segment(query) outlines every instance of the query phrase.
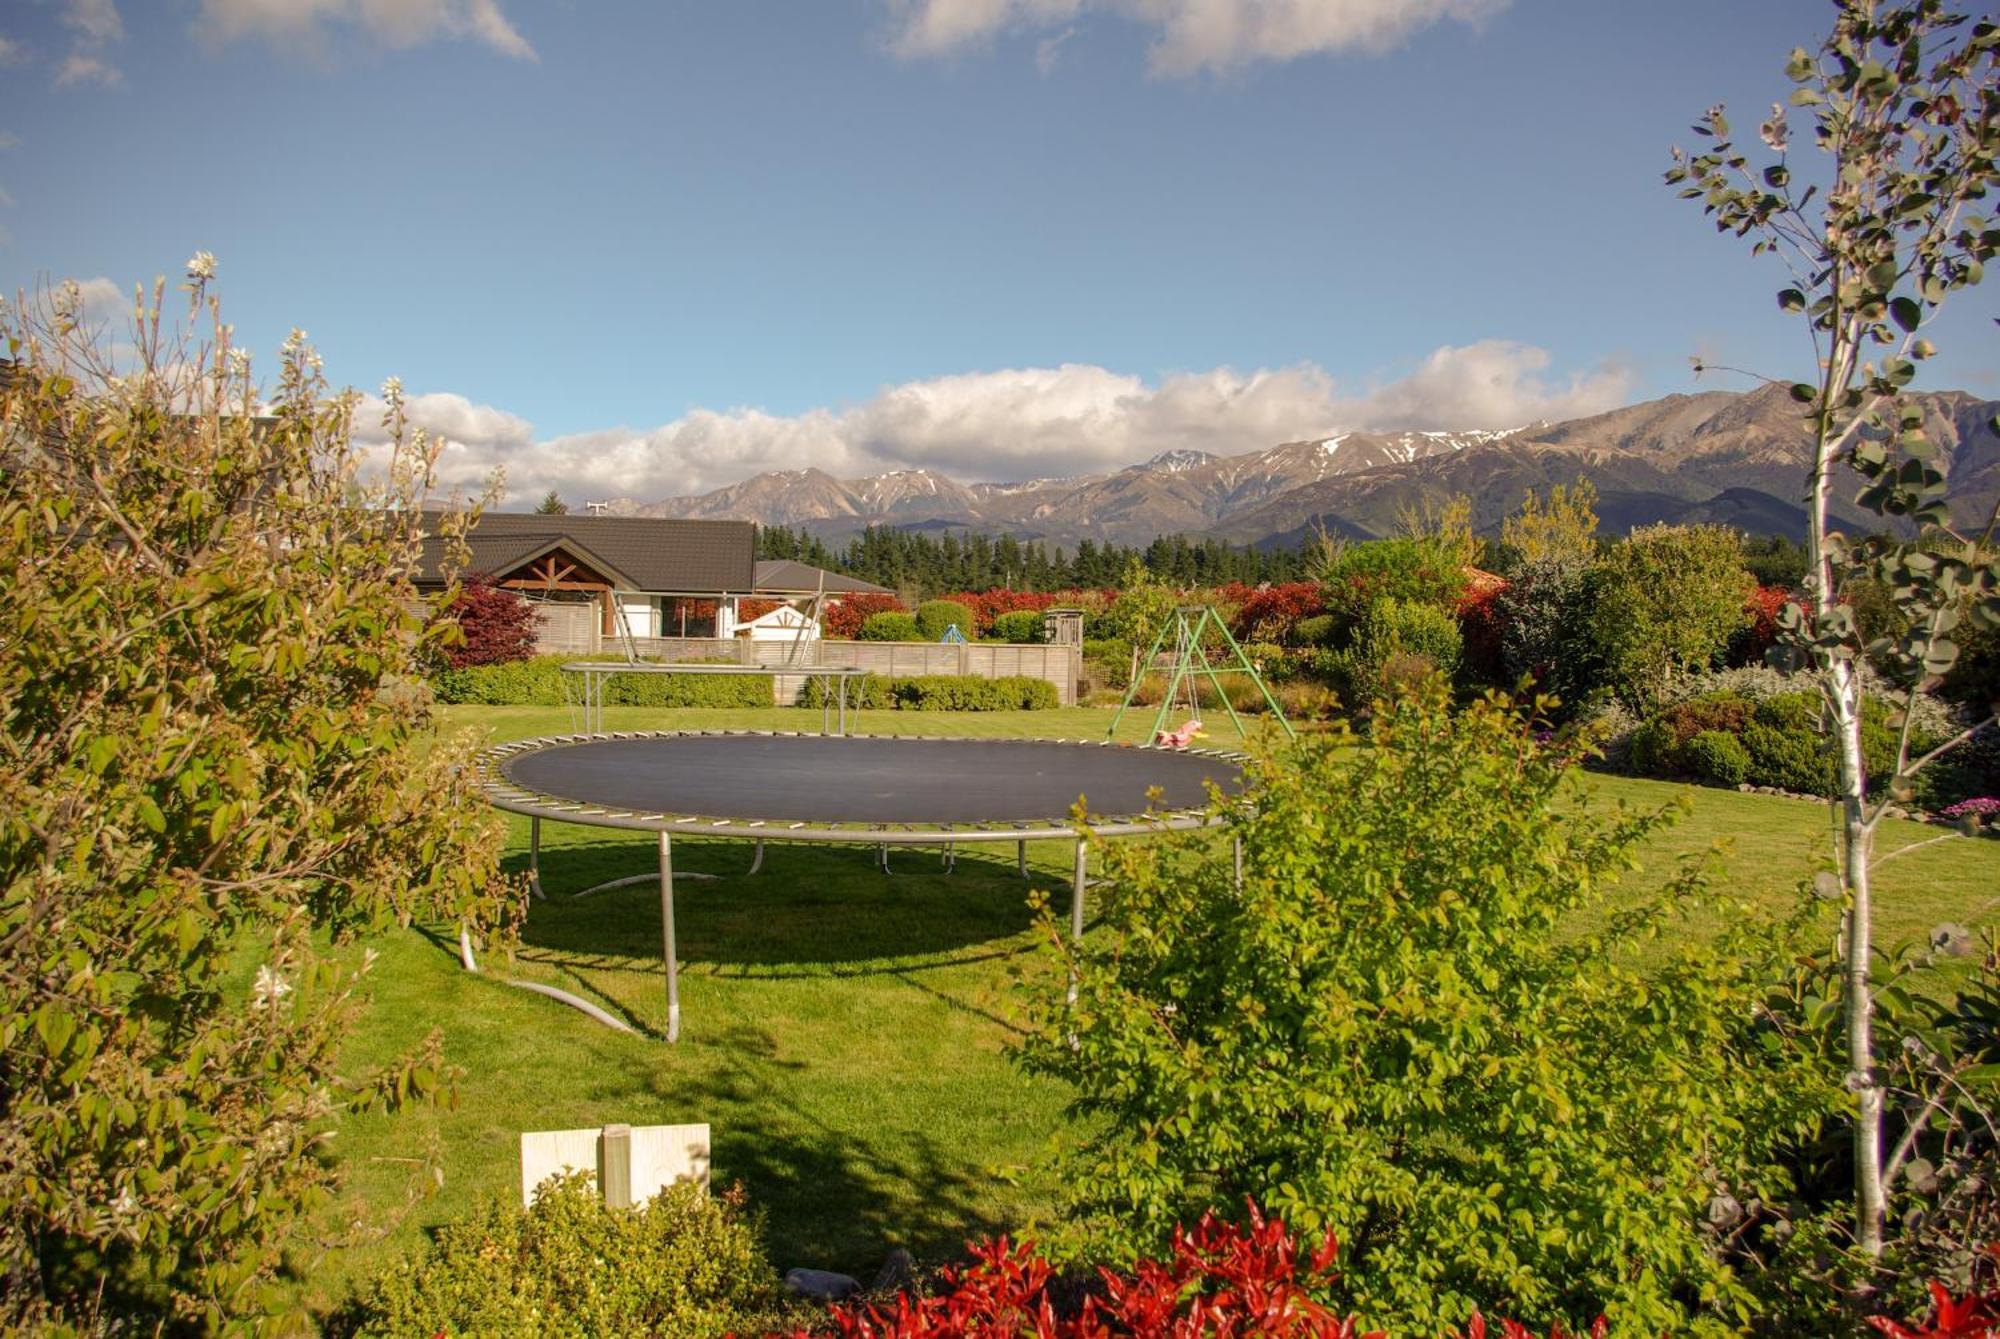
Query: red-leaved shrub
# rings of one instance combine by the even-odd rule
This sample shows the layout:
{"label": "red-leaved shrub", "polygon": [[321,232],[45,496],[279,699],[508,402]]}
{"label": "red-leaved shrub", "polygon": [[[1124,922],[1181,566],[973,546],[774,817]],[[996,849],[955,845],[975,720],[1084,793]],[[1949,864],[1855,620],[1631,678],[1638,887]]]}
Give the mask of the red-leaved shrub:
{"label": "red-leaved shrub", "polygon": [[903,611],[905,606],[894,595],[860,592],[841,596],[827,604],[823,616],[823,632],[826,637],[852,640],[858,637],[862,625],[868,617],[880,612]]}
{"label": "red-leaved shrub", "polygon": [[1322,590],[1316,582],[1302,581],[1251,589],[1240,588],[1240,583],[1232,583],[1218,591],[1220,601],[1237,606],[1231,622],[1231,633],[1240,640],[1285,644],[1292,643],[1294,629],[1301,619],[1326,613]]}
{"label": "red-leaved shrub", "polygon": [[2000,1339],[2000,1293],[1954,1299],[1941,1284],[1934,1282],[1930,1285],[1933,1302],[1933,1314],[1925,1323],[1912,1327],[1881,1317],[1870,1318],[1870,1323],[1879,1331],[1896,1339]]}
{"label": "red-leaved shrub", "polygon": [[1760,585],[1755,587],[1746,601],[1746,610],[1750,618],[1749,623],[1732,637],[1729,653],[1731,663],[1739,665],[1754,665],[1763,663],[1766,654],[1776,641],[1778,633],[1778,615],[1783,606],[1796,600],[1792,592],[1782,587]]}
{"label": "red-leaved shrub", "polygon": [[[1275,1339],[1381,1339],[1381,1332],[1363,1331],[1352,1316],[1340,1316],[1313,1297],[1314,1287],[1332,1278],[1338,1244],[1330,1232],[1308,1253],[1279,1220],[1265,1217],[1252,1205],[1247,1226],[1223,1223],[1206,1214],[1193,1230],[1177,1229],[1166,1261],[1140,1261],[1129,1274],[1099,1269],[1096,1285],[1077,1306],[1059,1308],[1052,1289],[1054,1273],[1032,1244],[1014,1245],[1004,1238],[971,1248],[975,1265],[943,1271],[944,1290],[928,1297],[899,1294],[892,1309],[864,1303],[835,1305],[829,1315],[842,1339],[991,1339],[995,1336],[1032,1336],[1036,1339],[1190,1339],[1265,1336]],[[1496,1330],[1505,1339],[1534,1339],[1527,1327],[1502,1320]],[[1458,1339],[1486,1339],[1488,1324],[1476,1314]],[[1600,1338],[1607,1328],[1601,1318],[1589,1333]],[[1549,1332],[1549,1339],[1569,1339],[1559,1327]],[[810,1331],[798,1330],[789,1339],[808,1339]]]}
{"label": "red-leaved shrub", "polygon": [[[1013,1244],[1005,1237],[970,1248],[974,1265],[942,1271],[942,1290],[925,1297],[899,1293],[892,1307],[863,1303],[835,1304],[828,1316],[842,1339],[1124,1339],[1384,1339],[1381,1332],[1362,1330],[1354,1317],[1338,1315],[1314,1297],[1333,1278],[1338,1245],[1330,1231],[1308,1252],[1278,1220],[1266,1217],[1252,1204],[1247,1225],[1224,1224],[1208,1214],[1191,1230],[1177,1229],[1166,1261],[1141,1260],[1128,1274],[1101,1268],[1079,1305],[1031,1243]],[[1933,1316],[1914,1327],[1878,1317],[1870,1322],[1891,1339],[2000,1339],[2000,1294],[1956,1299],[1935,1283]],[[1444,1339],[1536,1339],[1536,1332],[1513,1320],[1488,1321],[1476,1313],[1463,1328]],[[1600,1316],[1587,1332],[1588,1339],[1604,1339],[1608,1323]],[[1548,1339],[1586,1339],[1557,1325],[1547,1332]],[[815,1331],[799,1328],[783,1339],[812,1339]]]}
{"label": "red-leaved shrub", "polygon": [[535,612],[516,592],[492,585],[484,576],[471,576],[442,616],[459,624],[462,640],[444,650],[447,663],[453,669],[526,660],[535,653]]}

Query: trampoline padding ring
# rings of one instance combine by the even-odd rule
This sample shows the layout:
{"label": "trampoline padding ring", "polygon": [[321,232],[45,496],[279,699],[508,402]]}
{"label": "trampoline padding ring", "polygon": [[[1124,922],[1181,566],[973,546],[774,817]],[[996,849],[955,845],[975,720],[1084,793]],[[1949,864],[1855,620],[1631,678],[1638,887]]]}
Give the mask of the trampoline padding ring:
{"label": "trampoline padding ring", "polygon": [[1235,755],[1031,740],[694,733],[554,741],[500,758],[498,770],[508,785],[538,797],[636,813],[705,815],[736,822],[819,825],[851,824],[952,827],[1066,823],[1080,796],[1092,815],[1139,817],[1151,811],[1202,809],[1208,804],[1208,782],[1235,796],[1244,780]]}

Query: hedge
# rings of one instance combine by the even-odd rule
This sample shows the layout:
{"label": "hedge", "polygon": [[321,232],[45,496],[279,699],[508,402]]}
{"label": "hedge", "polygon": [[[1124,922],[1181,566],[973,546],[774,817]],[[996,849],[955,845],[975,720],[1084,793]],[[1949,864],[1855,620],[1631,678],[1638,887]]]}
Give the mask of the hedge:
{"label": "hedge", "polygon": [[[872,673],[846,683],[847,705],[873,709],[932,711],[999,711],[1052,709],[1061,705],[1055,685],[1045,680],[1027,676],[1006,676],[990,679],[977,676],[941,675],[889,678]],[[830,696],[827,680],[809,679],[799,699],[800,707],[821,708]]]}
{"label": "hedge", "polygon": [[[560,668],[570,657],[545,656],[511,663],[441,670],[431,680],[438,699],[444,703],[507,706],[561,706],[566,702]],[[615,675],[606,686],[605,700],[608,704],[670,708],[689,707],[725,708],[766,707],[773,705],[772,682],[763,676],[648,674]]]}
{"label": "hedge", "polygon": [[1045,616],[1037,611],[1020,610],[999,614],[993,619],[992,634],[997,640],[1011,643],[1026,644],[1040,644],[1044,638]]}
{"label": "hedge", "polygon": [[[1631,734],[1627,756],[1631,769],[1641,774],[1662,777],[1691,777],[1727,785],[1746,783],[1804,794],[1831,796],[1837,790],[1838,765],[1832,744],[1822,725],[1820,699],[1811,692],[1784,692],[1756,701],[1735,692],[1718,692],[1682,700],[1655,713]],[[1885,784],[1893,772],[1898,732],[1889,725],[1889,708],[1879,697],[1864,699],[1862,740],[1865,765],[1873,786]],[[1918,801],[1932,805],[1958,798],[1958,775],[1941,769],[1918,778]],[[1920,724],[1912,730],[1911,755],[1916,756],[1941,742],[1941,736]]]}
{"label": "hedge", "polygon": [[867,641],[919,641],[918,625],[914,616],[905,612],[892,610],[871,614],[863,621],[857,639]]}
{"label": "hedge", "polygon": [[963,604],[946,600],[935,600],[922,603],[915,612],[915,619],[920,639],[928,641],[942,641],[951,627],[956,626],[963,637],[970,640],[977,636],[977,627],[972,610]]}

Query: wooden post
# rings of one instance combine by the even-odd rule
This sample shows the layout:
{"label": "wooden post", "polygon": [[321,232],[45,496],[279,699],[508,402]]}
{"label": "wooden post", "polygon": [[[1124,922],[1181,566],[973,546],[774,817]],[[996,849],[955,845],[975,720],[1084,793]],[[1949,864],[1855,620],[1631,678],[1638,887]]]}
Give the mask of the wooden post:
{"label": "wooden post", "polygon": [[660,898],[663,921],[663,943],[668,995],[668,1017],[667,1040],[671,1043],[677,1042],[680,1029],[680,1005],[678,991],[678,972],[673,890],[673,876],[670,833],[662,829],[659,835]]}
{"label": "wooden post", "polygon": [[613,1124],[603,1127],[599,1140],[598,1181],[601,1196],[606,1206],[614,1208],[630,1208],[633,1202],[632,1189],[632,1128],[627,1124]]}

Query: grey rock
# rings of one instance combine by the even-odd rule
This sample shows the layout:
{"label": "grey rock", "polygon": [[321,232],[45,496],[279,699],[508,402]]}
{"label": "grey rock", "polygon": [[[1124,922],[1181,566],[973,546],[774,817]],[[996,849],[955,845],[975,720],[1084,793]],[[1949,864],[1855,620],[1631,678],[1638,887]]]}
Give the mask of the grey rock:
{"label": "grey rock", "polygon": [[881,1293],[906,1291],[914,1283],[916,1271],[914,1259],[907,1250],[899,1247],[889,1254],[875,1280],[871,1291]]}
{"label": "grey rock", "polygon": [[860,1291],[860,1283],[853,1277],[830,1271],[795,1267],[787,1272],[784,1279],[785,1286],[794,1293],[812,1299],[830,1302],[842,1301]]}
{"label": "grey rock", "polygon": [[1756,789],[1752,784],[1746,782],[1738,784],[1737,788],[1740,792],[1749,793]]}

